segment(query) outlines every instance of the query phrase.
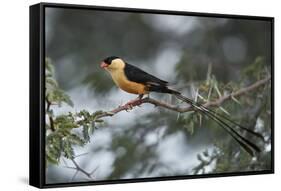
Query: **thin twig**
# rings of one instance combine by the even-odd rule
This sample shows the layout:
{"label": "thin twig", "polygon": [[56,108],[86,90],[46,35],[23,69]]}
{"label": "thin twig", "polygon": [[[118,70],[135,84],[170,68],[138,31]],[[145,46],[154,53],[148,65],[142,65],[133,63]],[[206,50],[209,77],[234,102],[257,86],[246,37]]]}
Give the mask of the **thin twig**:
{"label": "thin twig", "polygon": [[[94,172],[99,168],[97,167],[90,172],[88,172],[81,167],[75,160],[75,159],[77,156],[71,159],[69,159],[74,165],[74,167],[68,166],[68,165],[64,159],[63,160],[63,161],[65,165],[65,166],[62,167],[70,169],[75,170],[75,172],[71,179],[71,181],[73,181],[77,175],[78,173],[79,172],[80,172],[88,177],[89,179],[94,180],[93,173],[94,175]],[[81,154],[80,156],[82,156]]]}
{"label": "thin twig", "polygon": [[73,182],[79,171],[77,169],[74,175],[73,175],[70,182]]}
{"label": "thin twig", "polygon": [[75,170],[78,170],[74,167],[66,166],[61,166],[64,168]]}
{"label": "thin twig", "polygon": [[83,153],[75,156],[73,157],[76,158],[87,155],[90,153],[88,152],[87,153]]}
{"label": "thin twig", "polygon": [[[75,166],[76,170],[84,174],[89,178],[93,180],[94,178],[91,173],[90,173],[86,171],[82,168],[81,168],[77,162],[76,163],[75,159],[70,159]],[[74,175],[76,176],[75,173]]]}

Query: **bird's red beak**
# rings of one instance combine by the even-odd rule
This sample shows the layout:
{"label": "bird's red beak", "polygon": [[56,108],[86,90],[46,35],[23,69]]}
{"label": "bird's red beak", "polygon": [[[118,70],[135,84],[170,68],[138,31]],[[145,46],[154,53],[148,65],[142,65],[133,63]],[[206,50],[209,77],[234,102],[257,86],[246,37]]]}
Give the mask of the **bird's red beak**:
{"label": "bird's red beak", "polygon": [[100,65],[101,68],[107,68],[108,66],[109,65],[104,62],[103,61]]}

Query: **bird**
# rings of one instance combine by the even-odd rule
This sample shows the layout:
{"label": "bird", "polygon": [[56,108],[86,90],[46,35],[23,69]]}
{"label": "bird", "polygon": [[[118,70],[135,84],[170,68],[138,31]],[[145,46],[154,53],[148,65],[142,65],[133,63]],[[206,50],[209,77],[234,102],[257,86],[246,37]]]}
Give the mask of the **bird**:
{"label": "bird", "polygon": [[150,92],[164,93],[174,95],[178,99],[186,103],[187,103],[197,111],[213,120],[229,134],[243,149],[253,157],[257,155],[256,154],[261,152],[261,149],[254,143],[250,141],[237,131],[234,127],[238,128],[242,131],[246,131],[250,135],[257,137],[264,141],[264,137],[259,133],[243,126],[240,124],[221,114],[220,114],[213,110],[208,108],[201,104],[183,95],[178,91],[169,88],[169,84],[167,81],[160,79],[153,75],[148,73],[137,67],[133,65],[129,64],[121,58],[117,56],[109,56],[101,61],[100,67],[106,70],[111,75],[112,79],[117,87],[128,93],[135,94],[139,95],[136,99],[129,101],[126,105],[130,106],[142,99],[144,95],[149,95]]}

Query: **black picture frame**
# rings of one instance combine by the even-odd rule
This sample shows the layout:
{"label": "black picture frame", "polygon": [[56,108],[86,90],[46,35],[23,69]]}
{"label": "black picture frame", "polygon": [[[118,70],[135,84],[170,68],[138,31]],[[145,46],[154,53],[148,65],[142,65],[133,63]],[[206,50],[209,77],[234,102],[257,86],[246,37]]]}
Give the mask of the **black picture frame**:
{"label": "black picture frame", "polygon": [[[141,9],[114,7],[93,6],[83,5],[62,4],[50,3],[41,3],[30,6],[30,89],[30,134],[29,173],[29,184],[39,188],[47,188],[73,186],[97,185],[102,184],[124,183],[141,182],[153,181],[174,180],[183,179],[206,178],[215,177],[238,176],[247,175],[270,174],[274,173],[274,17],[268,17],[242,15],[217,14],[209,13],[200,13],[163,10]],[[192,175],[167,177],[151,178],[129,179],[98,181],[80,182],[68,183],[46,184],[45,179],[46,172],[45,167],[45,103],[45,95],[45,10],[47,7],[79,9],[84,10],[97,10],[126,12],[137,13],[150,13],[157,14],[180,15],[221,18],[234,18],[250,20],[263,20],[271,23],[271,64],[272,74],[271,83],[272,91],[271,89],[272,120],[271,165],[272,165],[270,170],[255,171],[214,174]]]}

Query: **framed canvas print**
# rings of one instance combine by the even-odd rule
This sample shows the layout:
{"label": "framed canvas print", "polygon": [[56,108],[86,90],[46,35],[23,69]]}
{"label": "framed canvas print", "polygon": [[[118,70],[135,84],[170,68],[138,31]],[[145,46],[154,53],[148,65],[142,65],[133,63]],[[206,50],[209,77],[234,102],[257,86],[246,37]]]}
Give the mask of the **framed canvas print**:
{"label": "framed canvas print", "polygon": [[267,174],[274,172],[274,101],[273,97],[274,83],[274,51],[273,18],[267,17],[198,13],[156,10],[41,3],[30,7],[30,184],[39,188],[86,185],[213,177],[241,175]]}

